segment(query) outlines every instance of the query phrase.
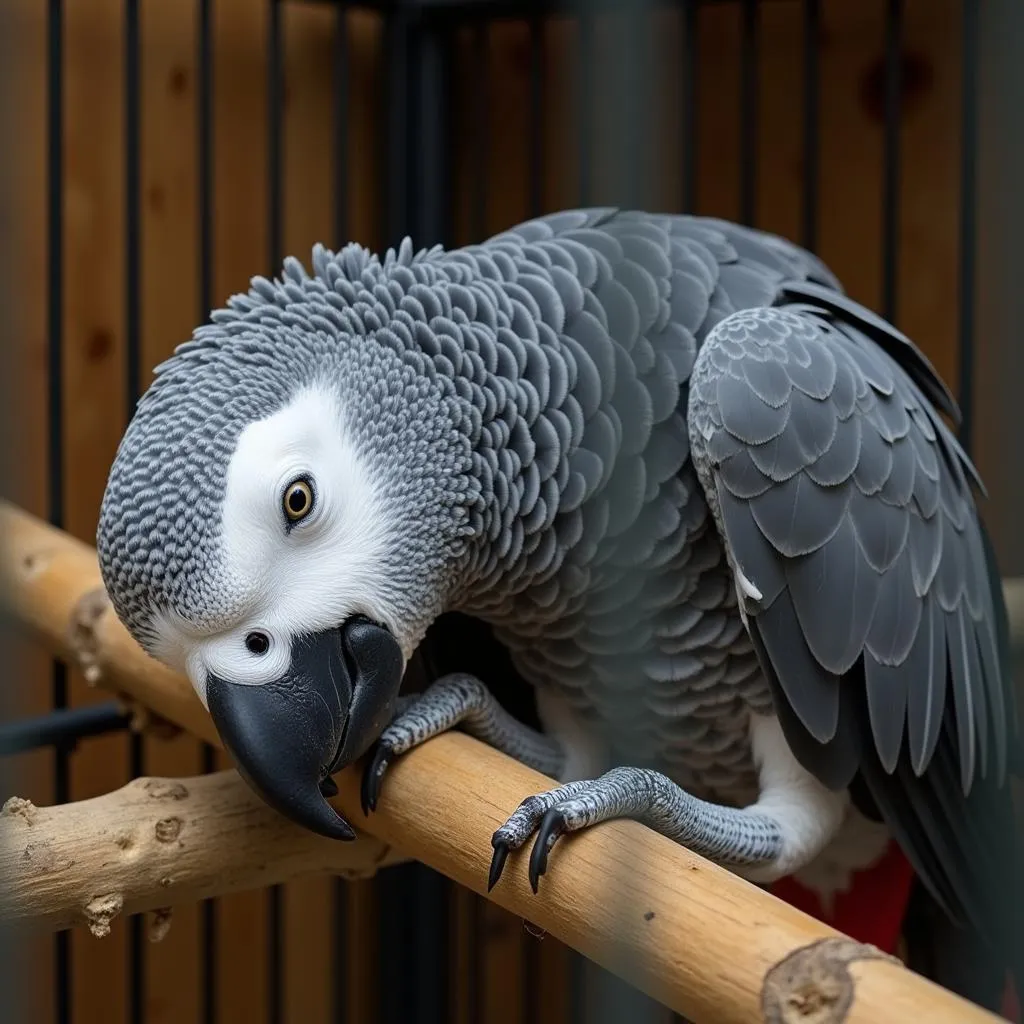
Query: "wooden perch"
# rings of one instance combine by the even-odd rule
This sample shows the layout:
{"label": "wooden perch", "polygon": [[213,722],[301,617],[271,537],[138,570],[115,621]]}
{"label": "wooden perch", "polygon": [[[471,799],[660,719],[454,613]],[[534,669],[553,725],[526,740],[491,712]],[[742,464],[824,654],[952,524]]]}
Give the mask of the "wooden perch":
{"label": "wooden perch", "polygon": [[[702,1024],[829,1022],[884,1024],[920,1019],[933,1024],[995,1024],[999,1019],[910,972],[897,961],[847,939],[820,922],[634,822],[616,820],[562,841],[535,897],[529,889],[523,854],[511,856],[501,881],[489,898],[629,980],[674,1010]],[[103,599],[94,551],[11,506],[0,506],[4,608],[52,648],[85,664],[95,681],[119,691],[205,739],[216,742],[215,730],[187,681],[152,661],[131,640]],[[551,787],[552,781],[461,733],[448,733],[399,759],[388,773],[378,811],[367,820],[359,809],[357,769],[340,772],[337,805],[358,828],[481,894],[485,893],[491,834],[525,796]],[[225,857],[261,854],[260,840],[245,835]],[[102,865],[97,865],[96,890],[107,891]],[[208,873],[217,871],[213,855],[209,854]]]}
{"label": "wooden perch", "polygon": [[14,796],[5,802],[0,818],[0,917],[36,929],[55,930],[84,923],[97,936],[106,935],[115,916],[157,910],[156,924],[166,920],[168,908],[228,892],[272,885],[309,873],[332,872],[348,878],[368,877],[383,865],[400,859],[382,841],[366,836],[350,844],[328,840],[292,824],[257,798],[234,770],[191,778],[174,779],[138,778],[115,792],[76,803],[42,809]]}

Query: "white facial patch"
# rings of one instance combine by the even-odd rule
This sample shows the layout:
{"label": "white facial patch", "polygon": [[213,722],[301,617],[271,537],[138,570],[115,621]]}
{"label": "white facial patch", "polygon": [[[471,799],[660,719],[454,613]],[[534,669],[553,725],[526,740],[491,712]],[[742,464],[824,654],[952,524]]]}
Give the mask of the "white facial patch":
{"label": "white facial patch", "polygon": [[[190,634],[165,617],[159,624],[160,648],[176,653],[205,703],[205,677],[211,673],[234,683],[260,685],[280,677],[288,668],[291,642],[295,636],[338,627],[353,614],[363,614],[394,629],[397,616],[379,572],[388,546],[388,518],[371,476],[347,434],[340,402],[326,387],[312,387],[301,392],[279,412],[244,428],[228,467],[221,526],[221,539],[226,586],[242,600],[243,613],[231,628],[212,636]],[[284,508],[284,493],[297,478],[310,481],[314,496],[313,510],[296,524],[289,521]],[[260,632],[270,643],[265,653],[254,654],[245,643],[250,632]]]}

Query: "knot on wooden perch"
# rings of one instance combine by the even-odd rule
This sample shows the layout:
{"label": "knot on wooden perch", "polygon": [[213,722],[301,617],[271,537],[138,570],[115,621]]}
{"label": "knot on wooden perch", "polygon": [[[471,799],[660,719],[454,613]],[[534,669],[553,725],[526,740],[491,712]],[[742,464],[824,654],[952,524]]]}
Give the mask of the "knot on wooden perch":
{"label": "knot on wooden perch", "polygon": [[0,817],[11,818],[20,817],[29,827],[34,823],[37,810],[36,806],[29,800],[18,796],[11,796],[4,804],[0,813]]}
{"label": "knot on wooden perch", "polygon": [[762,1008],[765,1024],[844,1024],[855,996],[855,982],[847,967],[853,961],[882,959],[899,964],[898,960],[876,948],[844,937],[821,939],[795,950],[770,969],[765,976],[761,994]]}
{"label": "knot on wooden perch", "polygon": [[76,602],[69,618],[68,635],[68,644],[88,684],[97,685],[102,677],[102,668],[100,660],[100,649],[96,634],[96,626],[106,611],[111,607],[109,599],[102,586],[86,591]]}
{"label": "knot on wooden perch", "polygon": [[111,921],[123,911],[124,899],[120,893],[108,893],[94,898],[85,907],[84,914],[88,928],[92,935],[98,938],[109,937]]}

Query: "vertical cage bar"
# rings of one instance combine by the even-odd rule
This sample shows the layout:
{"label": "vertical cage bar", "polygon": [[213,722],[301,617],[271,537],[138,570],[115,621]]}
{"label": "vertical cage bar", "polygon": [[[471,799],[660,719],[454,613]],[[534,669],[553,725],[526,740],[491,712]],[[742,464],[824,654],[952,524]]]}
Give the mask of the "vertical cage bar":
{"label": "vertical cage bar", "polygon": [[334,171],[334,231],[335,247],[339,249],[348,242],[349,146],[350,47],[348,12],[348,3],[339,3],[337,7],[334,39],[332,116]]}
{"label": "vertical cage bar", "polygon": [[887,0],[885,43],[884,163],[883,180],[883,250],[882,313],[894,325],[897,317],[898,299],[899,212],[901,91],[903,23],[903,0]]}
{"label": "vertical cage bar", "polygon": [[402,232],[408,229],[408,142],[410,111],[408,59],[409,13],[400,6],[387,14],[384,29],[383,90],[385,101],[386,130],[381,133],[382,149],[380,163],[384,186],[381,190],[381,247],[385,248],[399,244]]}
{"label": "vertical cage bar", "polygon": [[[399,7],[386,13],[383,31],[382,89],[385,130],[381,132],[379,162],[382,183],[379,216],[380,247],[384,249],[396,245],[407,226],[407,138],[409,126],[407,11]],[[414,1019],[409,1013],[416,1004],[411,945],[411,921],[414,911],[411,866],[386,869],[375,877],[378,932],[377,985],[378,994],[377,1024],[403,1024]]]}
{"label": "vertical cage bar", "polygon": [[[64,521],[63,374],[62,342],[63,330],[63,182],[64,161],[63,140],[63,26],[64,16],[62,0],[49,0],[47,14],[47,281],[47,347],[48,359],[47,382],[48,430],[47,448],[48,518],[55,526],[62,526]],[[55,1024],[68,1024],[71,1020],[71,962],[70,931],[61,931],[55,937]],[[69,750],[59,745],[54,752],[54,800],[57,804],[67,802],[69,793]],[[52,665],[52,703],[55,709],[65,708],[68,702],[67,675],[65,665],[56,659]]]}
{"label": "vertical cage bar", "polygon": [[[268,273],[273,278],[278,272],[282,257],[282,92],[282,33],[280,0],[268,0],[267,69],[267,107]],[[284,1017],[284,960],[283,937],[284,891],[282,885],[274,885],[267,892],[267,1024],[282,1024]]]}
{"label": "vertical cage bar", "polygon": [[[213,83],[212,18],[213,0],[197,0],[197,56],[198,74],[197,97],[197,167],[199,268],[198,297],[198,323],[208,320],[213,304],[213,165],[212,107]],[[200,906],[200,1024],[215,1024],[217,1016],[217,966],[216,957],[217,905],[214,899],[206,899]],[[200,747],[201,772],[210,773],[216,769],[216,750],[211,744],[202,743]]]}
{"label": "vertical cage bar", "polygon": [[[488,176],[490,167],[491,67],[491,38],[489,22],[485,17],[473,22],[473,50],[477,68],[477,78],[472,107],[474,165],[477,169],[472,182],[472,201],[470,218],[472,243],[482,242],[488,235]],[[483,969],[481,951],[484,941],[484,900],[474,892],[468,892],[468,919],[469,943],[465,984],[465,993],[469,1019],[473,1024],[482,1021],[482,996],[481,973]],[[434,681],[437,673],[431,673],[429,681]]]}
{"label": "vertical cage bar", "polygon": [[[334,246],[338,251],[348,242],[349,226],[349,100],[350,42],[347,4],[341,2],[337,5],[333,47],[333,73],[332,122],[334,173]],[[348,933],[350,912],[349,883],[339,876],[332,881],[332,953],[331,1020],[336,1024],[347,1024],[349,1017],[348,1007],[351,978]]]}
{"label": "vertical cage bar", "polygon": [[[594,66],[595,32],[594,15],[583,0],[577,6],[577,46],[576,115],[578,123],[579,205],[585,207],[593,204],[594,88]],[[583,1024],[586,1020],[586,960],[579,954],[570,948],[568,958],[569,990],[569,1017],[572,1024]]]}
{"label": "vertical cage bar", "polygon": [[683,58],[682,134],[683,146],[683,184],[682,207],[684,212],[691,213],[695,211],[697,198],[697,171],[698,51],[698,0],[684,0],[683,19],[683,38],[682,42]]}
{"label": "vertical cage bar", "polygon": [[820,0],[804,0],[803,13],[803,168],[801,241],[804,247],[814,252],[817,246],[820,161]]}
{"label": "vertical cage bar", "polygon": [[976,197],[978,134],[979,22],[980,17],[977,0],[963,0],[962,23],[962,82],[960,227],[959,250],[958,399],[962,415],[959,438],[966,452],[971,454],[973,439],[974,411],[975,335],[974,329],[977,244],[977,207]]}
{"label": "vertical cage bar", "polygon": [[268,0],[267,102],[268,186],[268,252],[269,272],[272,276],[277,273],[282,257],[282,97],[283,89],[282,52],[281,0]]}
{"label": "vertical cage bar", "polygon": [[379,1024],[444,1024],[449,1018],[448,975],[449,894],[445,878],[423,865],[412,863],[386,869],[378,878],[379,964]]}
{"label": "vertical cage bar", "polygon": [[542,16],[534,16],[530,21],[530,86],[529,109],[529,208],[531,217],[539,216],[543,207],[544,143],[544,114],[543,101],[544,79],[544,33],[545,23]]}
{"label": "vertical cage bar", "polygon": [[594,130],[593,105],[594,31],[593,15],[581,8],[578,18],[578,54],[577,111],[579,127],[579,200],[581,206],[589,206],[593,201],[593,176],[592,167]]}
{"label": "vertical cage bar", "polygon": [[452,215],[449,191],[450,171],[450,36],[445,22],[419,17],[412,21],[408,47],[409,73],[412,84],[407,152],[415,155],[414,163],[403,166],[402,171],[408,179],[408,222],[401,232],[412,235],[415,247],[451,243]]}
{"label": "vertical cage bar", "polygon": [[[545,22],[542,15],[535,15],[529,23],[530,59],[528,129],[529,217],[539,217],[543,208],[544,162],[544,114],[543,99],[545,82],[544,67],[545,50],[544,46]],[[539,943],[526,928],[520,931],[522,959],[520,1014],[523,1024],[531,1024],[539,1019],[542,1012],[540,986]]]}
{"label": "vertical cage bar", "polygon": [[333,879],[332,892],[333,913],[331,942],[332,950],[331,1020],[336,1024],[347,1024],[349,1018],[348,1003],[350,984],[348,928],[349,914],[348,883],[339,876]]}
{"label": "vertical cage bar", "polygon": [[740,221],[752,226],[756,221],[758,125],[759,23],[759,0],[743,0],[741,36],[740,129]]}
{"label": "vertical cage bar", "polygon": [[624,66],[624,80],[619,97],[619,115],[622,134],[617,150],[622,204],[631,209],[642,208],[646,203],[646,184],[649,179],[648,170],[649,141],[646,99],[646,62],[649,58],[644,31],[644,20],[650,6],[649,0],[634,0],[626,6],[623,16],[621,59]]}
{"label": "vertical cage bar", "polygon": [[[140,162],[141,158],[140,33],[138,0],[124,0],[124,67],[125,219],[125,393],[126,419],[131,420],[138,399],[141,374],[141,251]],[[145,1014],[146,963],[143,936],[144,916],[135,914],[128,921],[128,1016],[132,1024],[142,1024]],[[140,776],[145,770],[144,743],[142,735],[133,731],[129,733],[129,772],[132,779]]]}
{"label": "vertical cage bar", "polygon": [[[450,145],[448,35],[444,23],[400,7],[390,11],[385,27],[388,114],[385,159],[388,195],[384,211],[386,245],[398,245],[406,234],[413,237],[416,247],[449,241],[452,222],[448,190]],[[441,1024],[449,1019],[449,924],[450,892],[448,880],[422,864],[410,864],[390,869],[379,882],[380,1014],[381,1024]]]}
{"label": "vertical cage bar", "polygon": [[487,180],[490,164],[490,143],[489,120],[490,116],[491,48],[489,25],[487,19],[478,19],[473,26],[473,49],[477,67],[478,81],[474,92],[473,115],[473,126],[474,164],[477,168],[472,183],[471,232],[473,243],[483,241],[487,233]]}
{"label": "vertical cage bar", "polygon": [[[593,203],[594,89],[594,16],[584,1],[578,5],[577,22],[578,39],[576,115],[578,121],[579,203],[583,207]],[[586,1019],[586,960],[574,951],[569,949],[568,965],[569,983],[569,1017],[571,1024],[583,1024]]]}

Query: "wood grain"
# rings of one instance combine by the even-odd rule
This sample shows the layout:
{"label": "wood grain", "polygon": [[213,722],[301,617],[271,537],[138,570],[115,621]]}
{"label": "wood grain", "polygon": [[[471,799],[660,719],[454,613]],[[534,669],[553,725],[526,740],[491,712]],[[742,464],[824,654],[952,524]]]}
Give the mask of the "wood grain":
{"label": "wood grain", "polygon": [[175,915],[200,900],[236,891],[256,889],[308,875],[332,872],[351,878],[366,877],[400,858],[381,842],[366,835],[351,843],[337,843],[293,825],[258,799],[233,769],[196,777],[171,778],[141,777],[110,793],[82,801],[44,808],[18,797],[8,798],[0,815],[0,865],[5,883],[0,895],[0,918],[22,929],[51,931],[82,925],[96,937],[107,937],[114,919],[136,913],[175,907]]}

